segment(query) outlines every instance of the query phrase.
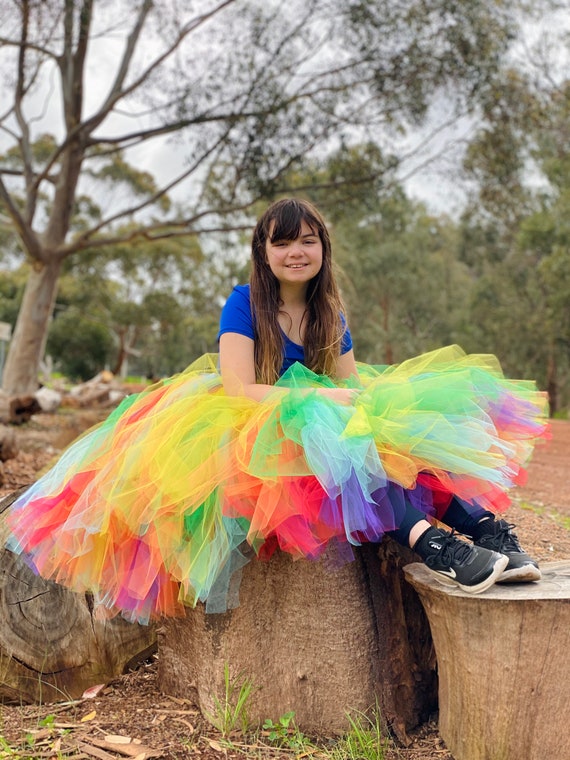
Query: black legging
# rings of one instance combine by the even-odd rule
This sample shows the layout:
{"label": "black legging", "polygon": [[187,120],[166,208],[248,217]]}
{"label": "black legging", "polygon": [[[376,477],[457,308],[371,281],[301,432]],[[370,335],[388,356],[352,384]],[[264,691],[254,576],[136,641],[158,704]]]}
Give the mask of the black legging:
{"label": "black legging", "polygon": [[[494,514],[479,506],[466,503],[454,497],[444,514],[438,519],[450,527],[465,535],[473,535],[474,530],[482,518],[487,517],[493,518]],[[426,514],[413,506],[407,499],[406,507],[403,519],[397,529],[387,533],[404,546],[409,546],[409,536],[412,529],[419,521],[426,519]]]}

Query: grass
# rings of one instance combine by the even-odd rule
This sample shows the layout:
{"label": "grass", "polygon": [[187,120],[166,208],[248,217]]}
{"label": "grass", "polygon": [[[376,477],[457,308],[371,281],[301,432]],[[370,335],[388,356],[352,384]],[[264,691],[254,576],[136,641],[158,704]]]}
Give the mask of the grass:
{"label": "grass", "polygon": [[242,733],[246,732],[249,726],[248,711],[248,702],[254,686],[251,681],[241,674],[233,678],[231,678],[229,666],[226,662],[224,669],[224,694],[220,697],[214,695],[213,699],[214,707],[213,711],[205,713],[205,716],[221,734],[223,738],[228,738],[236,729],[240,729]]}
{"label": "grass", "polygon": [[386,736],[386,732],[377,707],[370,716],[358,711],[346,715],[351,728],[327,754],[328,760],[383,760],[390,745],[390,741]]}
{"label": "grass", "polygon": [[0,732],[0,760],[37,760],[42,757],[48,757],[52,760],[65,760],[69,756],[63,754],[60,750],[62,739],[69,731],[62,731],[57,729],[54,715],[50,714],[38,721],[38,729],[27,731],[20,742],[10,743]]}
{"label": "grass", "polygon": [[[311,738],[301,732],[295,721],[295,715],[292,710],[277,719],[266,719],[261,729],[218,742],[207,738],[205,743],[216,751],[230,750],[237,752],[250,760],[280,760],[289,756],[298,760],[309,758],[316,760],[386,760],[388,751],[394,746],[384,729],[382,722],[376,712],[370,716],[360,712],[348,713],[349,730],[343,735],[333,740],[322,738]],[[196,746],[195,739],[192,746]]]}
{"label": "grass", "polygon": [[[221,735],[221,740],[204,737],[204,742],[216,751],[233,750],[250,758],[263,758],[282,757],[284,752],[297,758],[312,757],[322,760],[383,760],[390,743],[377,705],[370,715],[357,711],[347,714],[349,729],[347,733],[333,743],[311,739],[300,730],[295,720],[295,711],[288,711],[278,718],[266,718],[261,728],[251,729],[248,711],[250,698],[255,689],[252,681],[242,674],[232,677],[227,662],[224,667],[224,686],[222,695],[213,697],[213,710],[204,715]],[[189,739],[186,746],[196,748],[198,737],[194,736]]]}

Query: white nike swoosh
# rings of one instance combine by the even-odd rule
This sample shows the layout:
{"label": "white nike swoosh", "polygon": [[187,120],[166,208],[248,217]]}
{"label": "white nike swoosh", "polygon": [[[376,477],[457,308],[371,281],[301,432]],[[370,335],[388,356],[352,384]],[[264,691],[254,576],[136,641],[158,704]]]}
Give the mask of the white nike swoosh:
{"label": "white nike swoosh", "polygon": [[442,574],[447,575],[452,578],[456,578],[456,573],[454,569],[453,568],[450,568],[446,569],[437,571]]}

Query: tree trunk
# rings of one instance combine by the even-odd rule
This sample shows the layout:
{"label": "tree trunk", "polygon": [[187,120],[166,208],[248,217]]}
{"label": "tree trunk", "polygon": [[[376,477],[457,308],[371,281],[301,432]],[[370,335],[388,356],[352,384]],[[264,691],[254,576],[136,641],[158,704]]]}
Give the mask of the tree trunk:
{"label": "tree trunk", "polygon": [[46,264],[36,263],[27,281],[13,336],[10,345],[3,373],[3,389],[10,395],[19,395],[32,394],[37,390],[39,367],[44,352],[47,335],[56,295],[61,264],[59,260],[55,259]]}
{"label": "tree trunk", "polygon": [[[0,700],[18,703],[50,702],[79,698],[88,687],[107,682],[150,655],[156,647],[156,634],[153,626],[141,626],[129,623],[121,618],[102,620],[96,618],[91,597],[87,594],[76,594],[55,583],[45,580],[34,574],[21,557],[1,548],[0,553]],[[0,540],[3,547],[6,539],[5,512],[19,494],[15,493],[0,501]]]}
{"label": "tree trunk", "polygon": [[437,656],[439,676],[439,731],[455,760],[570,760],[568,733],[570,716],[570,561],[542,564],[543,581],[535,584],[497,585],[481,595],[474,596],[438,583],[420,563],[405,568],[406,576],[418,592],[428,615]]}
{"label": "tree trunk", "polygon": [[206,614],[203,605],[188,610],[185,619],[167,620],[159,631],[159,677],[161,689],[168,694],[193,698],[206,715],[214,713],[214,698],[225,702],[224,670],[227,666],[233,679],[247,678],[255,687],[247,704],[250,719],[261,724],[267,718],[275,720],[293,709],[298,726],[305,732],[342,732],[348,728],[347,713],[378,708],[379,713],[401,740],[406,741],[406,731],[426,719],[436,706],[435,660],[428,624],[415,591],[403,579],[401,567],[415,555],[387,539],[379,547],[364,546],[356,551],[356,560],[335,570],[324,562],[294,561],[286,554],[277,554],[268,562],[254,560],[244,567],[240,590],[240,606],[223,614]]}
{"label": "tree trunk", "polygon": [[546,385],[549,401],[549,408],[550,416],[553,417],[558,410],[558,385],[557,368],[556,353],[554,349],[551,349],[548,359]]}

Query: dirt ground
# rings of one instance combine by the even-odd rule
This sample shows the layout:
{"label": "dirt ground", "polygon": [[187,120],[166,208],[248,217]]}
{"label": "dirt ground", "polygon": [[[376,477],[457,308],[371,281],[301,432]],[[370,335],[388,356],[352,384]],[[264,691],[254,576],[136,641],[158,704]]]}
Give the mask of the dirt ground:
{"label": "dirt ground", "polygon": [[[264,735],[259,735],[246,746],[243,736],[233,737],[234,748],[228,749],[221,737],[203,718],[190,702],[161,694],[157,687],[157,656],[108,685],[93,697],[63,704],[44,706],[0,706],[0,757],[29,758],[97,758],[101,760],[118,760],[125,757],[145,758],[160,757],[176,760],[198,757],[208,760],[215,758],[290,758],[303,755],[286,746],[283,750],[268,749]],[[541,561],[570,559],[570,421],[552,421],[552,440],[538,448],[529,469],[528,482],[513,493],[514,503],[505,517],[517,526],[517,533],[527,551]],[[0,487],[0,497],[34,480],[38,471],[47,466],[70,441],[102,416],[98,411],[63,411],[56,415],[38,414],[27,424],[15,429],[20,452],[16,458],[4,463],[4,483]],[[453,760],[437,731],[437,715],[410,735],[413,742],[407,747],[393,745],[386,751],[385,760]],[[21,748],[19,754],[4,754],[4,741]],[[311,750],[307,754],[324,756]]]}

